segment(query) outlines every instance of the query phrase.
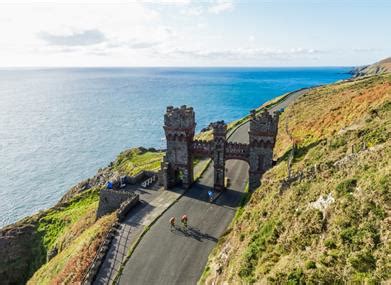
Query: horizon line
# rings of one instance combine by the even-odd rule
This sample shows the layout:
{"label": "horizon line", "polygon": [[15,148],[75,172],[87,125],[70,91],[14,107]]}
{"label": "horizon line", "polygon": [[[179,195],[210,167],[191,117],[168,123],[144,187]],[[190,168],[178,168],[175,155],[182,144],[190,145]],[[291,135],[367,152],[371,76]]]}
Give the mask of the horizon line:
{"label": "horizon line", "polygon": [[352,68],[356,67],[367,66],[368,65],[305,65],[299,66],[301,65],[273,66],[243,66],[239,65],[225,66],[215,65],[217,66],[178,66],[173,65],[169,66],[136,66],[116,66],[111,66],[0,66],[0,70],[9,69],[69,69],[73,68],[77,69],[108,68]]}

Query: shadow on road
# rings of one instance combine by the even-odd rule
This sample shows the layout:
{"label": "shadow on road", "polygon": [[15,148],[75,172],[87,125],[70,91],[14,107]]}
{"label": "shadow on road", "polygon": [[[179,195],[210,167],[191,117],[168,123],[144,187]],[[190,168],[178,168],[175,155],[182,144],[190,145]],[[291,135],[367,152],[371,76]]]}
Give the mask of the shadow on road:
{"label": "shadow on road", "polygon": [[216,242],[218,241],[218,239],[206,233],[203,233],[197,228],[189,226],[188,227],[187,229],[183,227],[179,226],[175,226],[175,230],[173,230],[173,233],[177,235],[181,235],[183,236],[190,237],[200,242],[201,242],[204,240],[210,240]]}
{"label": "shadow on road", "polygon": [[[191,188],[184,193],[184,196],[194,199],[206,202],[206,203],[210,203],[209,200],[208,191],[212,191],[215,195],[219,194],[211,187],[203,184],[195,183]],[[231,208],[237,207],[243,192],[238,191],[231,189],[226,189],[219,197],[214,203],[222,206],[233,207]]]}

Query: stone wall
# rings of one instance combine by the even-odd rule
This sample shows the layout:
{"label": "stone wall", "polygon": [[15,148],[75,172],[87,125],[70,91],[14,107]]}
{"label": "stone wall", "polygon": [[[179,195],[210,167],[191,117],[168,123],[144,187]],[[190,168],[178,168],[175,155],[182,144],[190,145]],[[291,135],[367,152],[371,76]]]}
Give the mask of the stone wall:
{"label": "stone wall", "polygon": [[115,190],[107,189],[102,189],[100,192],[100,197],[98,209],[96,215],[97,219],[116,210],[120,208],[121,204],[123,203],[129,199],[133,199],[135,195],[134,193],[126,191]]}
{"label": "stone wall", "polygon": [[[106,236],[100,247],[97,252],[95,258],[89,268],[86,275],[83,280],[83,284],[92,284],[97,273],[104,260],[110,246],[111,241],[116,233],[116,231],[119,226],[119,222],[123,221],[131,209],[137,205],[139,201],[139,195],[134,195],[122,203],[119,207],[116,214],[117,216],[117,222],[112,225],[110,230]],[[109,190],[112,191],[114,190]]]}
{"label": "stone wall", "polygon": [[122,222],[126,217],[129,212],[134,206],[138,204],[139,200],[139,195],[137,194],[138,195],[133,195],[135,196],[131,198],[122,203],[120,207],[117,212],[117,218],[119,222]]}
{"label": "stone wall", "polygon": [[246,161],[249,165],[249,187],[250,191],[255,190],[260,184],[260,179],[263,173],[271,167],[273,162],[273,150],[278,128],[279,113],[277,111],[272,115],[265,109],[259,116],[254,109],[251,113],[249,124],[249,144],[243,144],[228,142],[226,137],[227,127],[223,120],[210,124],[213,134],[213,141],[208,141],[194,140],[195,118],[195,114],[193,108],[184,106],[180,108],[174,108],[169,106],[164,117],[164,128],[166,137],[167,149],[166,154],[161,165],[161,174],[159,177],[161,185],[166,189],[173,187],[181,180],[184,188],[189,188],[193,180],[193,169],[192,160],[194,155],[212,158],[214,165],[214,188],[220,191],[225,189],[225,163],[227,159],[240,159]]}
{"label": "stone wall", "polygon": [[193,181],[193,159],[191,153],[191,147],[195,131],[195,114],[192,107],[188,107],[184,105],[179,108],[175,108],[171,106],[167,107],[166,113],[164,116],[164,128],[166,139],[166,154],[163,161],[161,170],[163,173],[163,185],[166,189],[175,185],[179,177],[180,175],[183,185],[184,188],[189,188]]}

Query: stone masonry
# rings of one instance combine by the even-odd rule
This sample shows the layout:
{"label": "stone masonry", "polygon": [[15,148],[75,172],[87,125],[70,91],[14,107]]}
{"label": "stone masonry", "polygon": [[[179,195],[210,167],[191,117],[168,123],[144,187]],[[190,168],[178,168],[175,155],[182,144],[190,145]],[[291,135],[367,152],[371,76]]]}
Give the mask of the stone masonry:
{"label": "stone masonry", "polygon": [[102,189],[100,192],[100,196],[98,209],[96,215],[97,219],[120,208],[121,204],[122,204],[126,201],[130,200],[134,200],[135,194],[131,192],[125,191],[106,189]]}
{"label": "stone masonry", "polygon": [[227,127],[223,120],[211,124],[213,132],[213,141],[207,141],[194,140],[195,126],[195,115],[193,108],[185,106],[178,108],[169,106],[164,117],[164,127],[167,144],[167,150],[161,166],[162,185],[167,189],[172,187],[181,182],[184,188],[189,188],[193,182],[193,156],[212,158],[214,167],[214,188],[219,191],[224,190],[225,172],[225,161],[229,159],[238,159],[246,161],[249,165],[249,189],[252,191],[260,185],[260,181],[262,174],[272,166],[273,151],[278,127],[279,114],[275,113],[272,115],[266,110],[259,115],[256,114],[255,110],[251,112],[249,128],[249,144],[245,144],[228,142],[226,137],[227,131]]}
{"label": "stone masonry", "polygon": [[195,115],[193,108],[184,106],[180,108],[175,108],[169,106],[164,117],[164,128],[167,144],[166,154],[163,160],[162,165],[163,179],[162,183],[165,189],[167,189],[175,185],[181,181],[184,188],[189,188],[193,181],[193,156],[191,152],[195,130],[196,123],[195,122]]}

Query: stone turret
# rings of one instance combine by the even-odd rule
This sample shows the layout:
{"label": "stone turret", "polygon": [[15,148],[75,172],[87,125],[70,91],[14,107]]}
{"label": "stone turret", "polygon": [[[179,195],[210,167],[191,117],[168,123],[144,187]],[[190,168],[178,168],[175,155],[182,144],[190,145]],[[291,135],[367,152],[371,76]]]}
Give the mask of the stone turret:
{"label": "stone turret", "polygon": [[185,105],[179,108],[175,108],[171,106],[167,107],[166,113],[164,116],[164,128],[167,144],[167,151],[162,163],[163,185],[166,189],[174,185],[178,182],[182,182],[184,187],[189,188],[193,181],[193,164],[191,152],[191,147],[194,136],[196,123],[195,122],[195,114],[192,107],[188,107]]}
{"label": "stone turret", "polygon": [[214,150],[213,154],[214,170],[214,189],[220,191],[224,189],[225,187],[224,183],[225,179],[225,154],[226,140],[227,126],[223,121],[219,121],[212,124],[213,136],[213,146]]}
{"label": "stone turret", "polygon": [[249,187],[251,191],[255,190],[260,184],[260,179],[263,173],[272,166],[273,156],[273,150],[277,133],[278,127],[279,113],[275,113],[272,115],[265,109],[258,117],[254,109],[251,113],[249,133],[249,143],[250,147],[249,152],[249,163],[250,167],[249,174]]}
{"label": "stone turret", "polygon": [[168,106],[166,112],[164,116],[164,128],[166,135],[184,135],[189,138],[193,139],[196,124],[195,121],[195,115],[194,111],[192,107],[188,107],[184,105],[179,108],[175,108],[172,106]]}
{"label": "stone turret", "polygon": [[225,186],[225,159],[240,159],[249,163],[249,187],[251,191],[257,188],[260,184],[260,179],[263,173],[272,166],[273,151],[278,127],[278,112],[273,115],[266,111],[258,115],[252,110],[249,125],[249,144],[233,142],[227,142],[227,126],[224,121],[220,121],[210,124],[212,129],[213,137],[213,141],[206,141],[194,140],[195,126],[196,126],[194,108],[183,106],[176,108],[169,106],[164,117],[164,127],[167,145],[167,150],[161,166],[160,180],[166,190],[182,182],[183,188],[189,188],[193,182],[193,156],[207,157],[212,159],[214,164],[214,189],[218,191],[224,190]]}

